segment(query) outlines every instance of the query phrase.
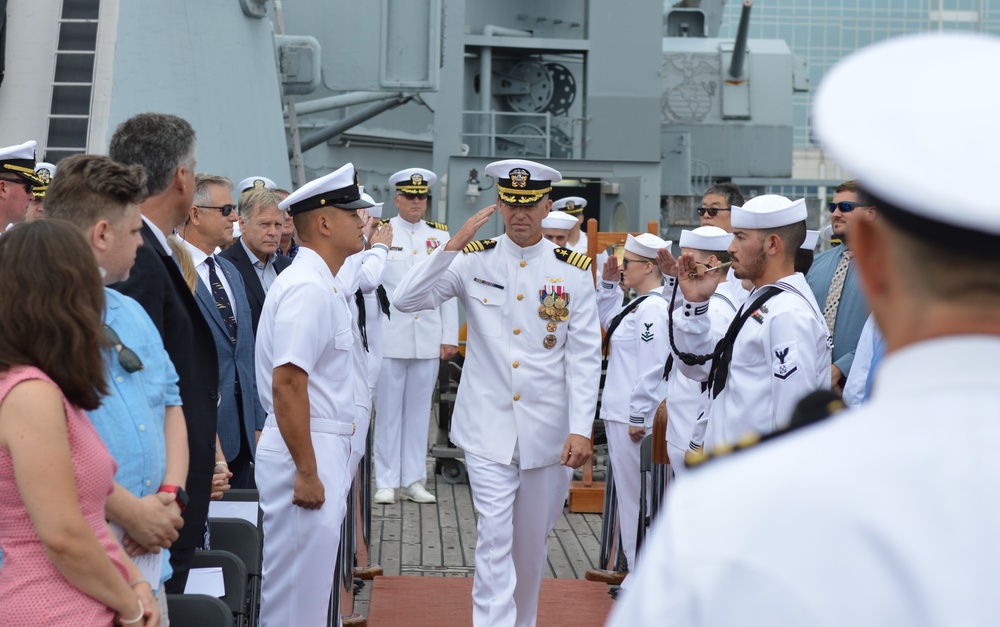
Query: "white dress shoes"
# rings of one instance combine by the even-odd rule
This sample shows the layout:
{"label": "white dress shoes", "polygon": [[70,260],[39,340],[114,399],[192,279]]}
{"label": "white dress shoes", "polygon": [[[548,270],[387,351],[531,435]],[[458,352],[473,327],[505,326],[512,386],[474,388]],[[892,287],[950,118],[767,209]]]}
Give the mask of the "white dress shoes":
{"label": "white dress shoes", "polygon": [[376,490],[373,501],[376,504],[391,504],[395,503],[395,490],[388,488],[380,488]]}
{"label": "white dress shoes", "polygon": [[420,482],[415,482],[407,487],[401,488],[400,493],[400,498],[409,500],[418,503],[436,503],[436,499],[432,494],[428,492]]}

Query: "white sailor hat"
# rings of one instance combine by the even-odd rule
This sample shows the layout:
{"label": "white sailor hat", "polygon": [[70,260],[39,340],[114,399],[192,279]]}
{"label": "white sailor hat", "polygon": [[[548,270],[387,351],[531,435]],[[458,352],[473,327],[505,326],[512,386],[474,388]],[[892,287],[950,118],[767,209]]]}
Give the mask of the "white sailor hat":
{"label": "white sailor hat", "polygon": [[719,227],[713,226],[704,226],[689,230],[683,230],[679,241],[680,249],[688,248],[705,251],[723,251],[727,250],[733,238],[732,234]]}
{"label": "white sailor hat", "polygon": [[[1000,38],[978,34],[953,32],[905,36],[880,42],[845,58],[827,73],[814,100],[813,124],[826,151],[847,170],[856,175],[864,192],[890,222],[918,237],[952,247],[995,255],[1000,248],[1000,210],[993,195],[983,192],[983,183],[996,177],[1000,125],[996,122],[997,86],[992,77],[1000,60]],[[843,98],[847,94],[864,94],[864,98]]]}
{"label": "white sailor hat", "polygon": [[812,230],[807,230],[805,238],[803,244],[799,247],[804,250],[815,250],[820,236],[820,231]]}
{"label": "white sailor hat", "polygon": [[733,206],[731,213],[731,222],[734,229],[770,229],[795,224],[806,220],[807,214],[805,199],[800,199],[793,201],[779,195],[768,194],[754,197],[741,206]]}
{"label": "white sailor hat", "polygon": [[234,239],[240,237],[242,233],[240,226],[239,227],[240,221],[238,220],[232,223],[233,226],[232,235]]}
{"label": "white sailor hat", "polygon": [[45,194],[50,183],[55,174],[57,169],[55,165],[47,162],[38,162],[35,166],[34,171],[37,178],[41,181],[42,185],[35,185],[33,192],[35,198],[44,198]]}
{"label": "white sailor hat", "polygon": [[278,187],[275,182],[268,178],[260,176],[252,176],[246,178],[239,182],[239,184],[235,188],[240,195],[252,189],[263,189],[276,190]]}
{"label": "white sailor hat", "polygon": [[650,233],[643,233],[635,237],[628,233],[624,248],[628,251],[645,258],[656,259],[658,249],[670,247],[672,242],[666,241],[655,235]]}
{"label": "white sailor hat", "polygon": [[0,170],[16,175],[32,185],[42,185],[41,180],[35,175],[35,167],[36,163],[35,156],[36,141],[31,140],[19,145],[0,148]]}
{"label": "white sailor hat", "polygon": [[485,173],[497,179],[496,185],[499,199],[505,204],[516,205],[531,205],[536,203],[546,194],[552,191],[552,183],[562,181],[562,176],[558,171],[552,168],[532,161],[516,159],[510,159],[491,163],[486,166]]}
{"label": "white sailor hat", "polygon": [[409,168],[397,172],[390,176],[389,183],[391,186],[395,186],[397,192],[405,194],[429,194],[429,188],[435,184],[438,178],[436,174],[432,171],[420,168]]}
{"label": "white sailor hat", "polygon": [[571,215],[579,215],[587,205],[587,201],[583,197],[571,196],[554,201],[552,207],[552,211],[562,211]]}
{"label": "white sailor hat", "polygon": [[371,205],[368,209],[369,216],[375,218],[381,218],[384,203],[377,202],[368,194],[363,191],[363,187],[362,185],[361,198],[367,202],[371,203]]}
{"label": "white sailor hat", "polygon": [[830,241],[833,237],[833,232],[832,225],[828,225],[821,231],[820,237],[825,241]]}
{"label": "white sailor hat", "polygon": [[352,163],[348,163],[337,170],[327,175],[309,182],[291,194],[279,203],[279,209],[287,210],[290,215],[297,215],[312,210],[325,207],[334,207],[347,210],[354,210],[364,208],[370,208],[372,204],[362,199],[356,170]]}
{"label": "white sailor hat", "polygon": [[553,210],[549,212],[548,216],[541,221],[541,227],[551,229],[560,229],[569,230],[576,226],[578,222],[576,217],[565,212]]}

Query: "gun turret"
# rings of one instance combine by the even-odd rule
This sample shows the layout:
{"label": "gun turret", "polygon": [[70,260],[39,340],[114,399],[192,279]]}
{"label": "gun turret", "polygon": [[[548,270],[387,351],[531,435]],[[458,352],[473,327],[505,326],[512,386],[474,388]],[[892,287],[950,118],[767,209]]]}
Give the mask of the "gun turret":
{"label": "gun turret", "polygon": [[739,23],[732,56],[729,72],[730,77],[734,79],[738,79],[742,77],[745,62],[749,23],[750,14],[752,5],[752,0],[743,0],[741,17]]}

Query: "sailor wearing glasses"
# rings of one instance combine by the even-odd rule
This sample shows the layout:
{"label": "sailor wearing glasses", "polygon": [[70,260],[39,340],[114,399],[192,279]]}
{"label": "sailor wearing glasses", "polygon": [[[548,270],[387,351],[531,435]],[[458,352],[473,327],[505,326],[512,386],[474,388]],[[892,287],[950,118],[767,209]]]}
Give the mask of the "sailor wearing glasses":
{"label": "sailor wearing glasses", "polygon": [[869,314],[867,302],[861,290],[860,279],[852,260],[851,236],[860,221],[871,222],[876,218],[877,209],[869,203],[860,202],[857,181],[848,181],[837,187],[832,201],[827,205],[830,212],[833,236],[839,238],[841,243],[829,250],[817,255],[806,277],[818,303],[821,307],[833,341],[831,386],[840,393],[850,372],[861,333]]}
{"label": "sailor wearing glasses", "polygon": [[35,152],[36,142],[32,140],[19,145],[0,148],[0,228],[23,222],[29,203],[34,197],[33,192],[35,187],[45,185],[35,172]]}
{"label": "sailor wearing glasses", "polygon": [[[637,236],[627,235],[621,266],[615,256],[610,256],[605,264],[597,295],[598,308],[601,324],[605,331],[604,345],[608,350],[607,374],[599,417],[604,421],[617,498],[622,544],[629,569],[635,569],[637,532],[640,497],[640,445],[652,423],[655,412],[666,392],[662,372],[669,345],[667,337],[667,303],[662,297],[663,277],[655,261],[658,250],[672,244],[648,232]],[[652,372],[654,393],[633,400],[633,393],[642,382],[641,375]],[[623,307],[620,284],[627,289],[635,289],[639,295]],[[631,579],[627,577],[621,587],[627,588]]]}
{"label": "sailor wearing glasses", "polygon": [[450,239],[446,225],[424,219],[430,200],[430,190],[437,180],[436,174],[426,169],[410,168],[394,173],[388,181],[395,189],[394,201],[398,210],[397,216],[385,221],[392,226],[393,236],[382,283],[390,301],[389,313],[383,324],[384,359],[376,390],[376,418],[374,456],[376,487],[374,503],[387,504],[395,502],[395,488],[401,488],[399,497],[419,503],[434,503],[437,499],[425,489],[427,449],[431,399],[441,360],[448,360],[456,354],[458,345],[458,307],[454,298],[420,311],[404,313],[392,306],[394,290],[410,269],[423,262],[437,249],[446,245]]}
{"label": "sailor wearing glasses", "polygon": [[[478,520],[473,591],[473,626],[510,625],[533,627],[536,622],[538,595],[546,563],[546,539],[562,512],[573,468],[581,466],[591,455],[591,436],[600,372],[600,333],[590,258],[543,239],[541,222],[552,207],[548,195],[562,175],[551,167],[525,160],[506,160],[489,164],[485,172],[497,180],[498,202],[471,217],[447,245],[434,252],[427,261],[413,268],[396,289],[396,306],[403,312],[418,311],[456,297],[463,300],[469,320],[466,359],[452,422],[451,439],[464,450]],[[497,212],[504,219],[505,235],[473,241],[477,232]]]}

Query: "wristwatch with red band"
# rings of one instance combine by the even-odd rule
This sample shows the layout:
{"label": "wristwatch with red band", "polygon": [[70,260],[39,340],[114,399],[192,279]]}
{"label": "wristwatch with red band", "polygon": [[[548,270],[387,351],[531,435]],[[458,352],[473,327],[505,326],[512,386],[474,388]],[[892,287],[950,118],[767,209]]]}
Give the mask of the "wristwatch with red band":
{"label": "wristwatch with red band", "polygon": [[184,512],[188,503],[189,499],[188,495],[184,489],[179,486],[173,485],[168,485],[164,484],[159,487],[158,492],[162,492],[171,493],[175,495],[177,503],[182,513]]}

